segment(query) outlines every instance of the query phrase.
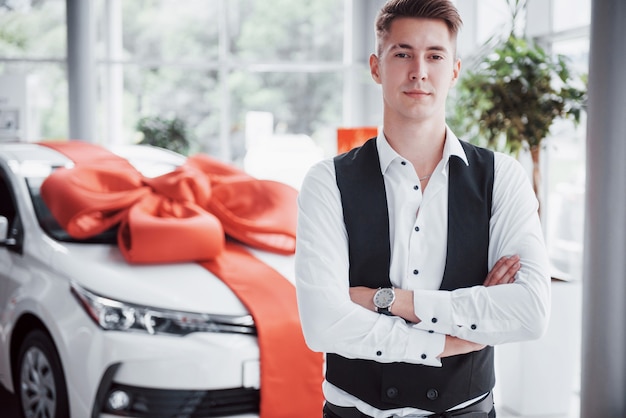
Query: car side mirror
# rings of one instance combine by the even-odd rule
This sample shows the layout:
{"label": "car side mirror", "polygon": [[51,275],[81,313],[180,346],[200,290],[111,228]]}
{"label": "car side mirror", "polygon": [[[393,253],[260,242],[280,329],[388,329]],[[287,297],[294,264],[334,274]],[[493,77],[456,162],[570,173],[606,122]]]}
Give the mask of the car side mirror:
{"label": "car side mirror", "polygon": [[9,223],[7,218],[3,216],[0,216],[0,245],[3,246],[12,246],[16,244],[16,240],[8,237],[9,229]]}

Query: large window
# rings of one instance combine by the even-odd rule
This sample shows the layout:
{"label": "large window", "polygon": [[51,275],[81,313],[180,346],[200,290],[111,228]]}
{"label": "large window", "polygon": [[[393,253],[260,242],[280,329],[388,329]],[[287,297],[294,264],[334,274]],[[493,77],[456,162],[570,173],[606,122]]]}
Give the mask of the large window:
{"label": "large window", "polygon": [[[182,118],[188,127],[193,150],[208,152],[236,162],[245,154],[245,124],[248,111],[267,112],[273,116],[275,129],[281,133],[304,134],[314,138],[325,127],[341,125],[344,13],[343,2],[324,0],[297,2],[286,0],[197,0],[181,2],[174,0],[121,1],[117,10],[110,7],[111,0],[100,0],[98,10],[103,46],[99,57],[102,92],[110,92],[123,87],[123,95],[101,95],[102,117],[123,109],[122,132],[114,133],[105,129],[112,124],[103,119],[100,131],[105,135],[132,135],[137,121],[143,117]],[[121,83],[109,84],[116,65],[120,66],[123,78]],[[111,24],[121,17],[122,24],[119,28]],[[115,31],[121,31],[122,37],[116,36]],[[114,45],[117,39],[121,40],[121,45]]]}
{"label": "large window", "polygon": [[[96,143],[137,141],[136,124],[143,117],[178,118],[184,121],[192,144],[191,151],[207,152],[232,161],[241,161],[245,152],[246,115],[250,112],[266,112],[272,116],[275,131],[282,134],[302,134],[312,138],[326,137],[342,124],[343,84],[346,67],[344,60],[344,1],[328,0],[291,1],[281,0],[91,0],[97,81]],[[41,120],[39,137],[68,137],[67,108],[65,0],[9,1],[5,7],[0,6],[0,74],[16,73],[37,76],[42,96],[36,104]]]}
{"label": "large window", "polygon": [[[0,90],[0,110],[7,108],[17,112],[14,108],[16,104],[26,103],[25,107],[19,109],[19,126],[25,139],[35,140],[42,137],[53,138],[66,138],[68,134],[68,104],[66,67],[65,63],[66,51],[65,0],[48,0],[35,2],[21,1],[12,1],[0,2],[0,74],[2,86]],[[29,97],[15,97],[23,95]]]}
{"label": "large window", "polygon": [[[547,198],[547,211],[545,220],[548,246],[552,263],[559,275],[564,279],[577,281],[582,279],[584,229],[586,138],[586,116],[584,113],[580,125],[576,127],[569,123],[559,123],[555,125],[546,150],[547,160],[544,170],[547,174],[546,178]],[[554,8],[558,13],[553,13],[553,32],[543,40],[550,46],[553,53],[566,56],[577,73],[588,74],[589,42],[589,31],[591,12],[591,0],[566,1],[562,0],[554,0]]]}

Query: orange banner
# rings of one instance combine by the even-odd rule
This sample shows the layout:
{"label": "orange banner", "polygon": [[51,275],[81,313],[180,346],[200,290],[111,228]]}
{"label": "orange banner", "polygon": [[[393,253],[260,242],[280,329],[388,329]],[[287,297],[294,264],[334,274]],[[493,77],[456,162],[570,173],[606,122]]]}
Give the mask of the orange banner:
{"label": "orange banner", "polygon": [[378,127],[363,126],[365,127],[343,128],[337,128],[337,153],[341,154],[361,145],[369,139],[378,135]]}
{"label": "orange banner", "polygon": [[94,236],[118,224],[118,246],[127,261],[133,263],[162,263],[196,261],[222,279],[244,303],[254,318],[257,329],[261,361],[261,418],[320,417],[323,403],[321,388],[323,377],[323,359],[321,354],[310,351],[304,341],[299,320],[294,286],[277,272],[253,256],[241,245],[225,239],[225,235],[253,247],[288,255],[295,251],[296,209],[297,190],[278,182],[257,180],[242,171],[204,155],[191,156],[185,164],[172,172],[155,178],[144,177],[125,160],[99,146],[79,141],[41,143],[65,155],[75,163],[74,168],[60,168],[51,174],[42,185],[41,194],[53,215],[68,233],[78,239]]}

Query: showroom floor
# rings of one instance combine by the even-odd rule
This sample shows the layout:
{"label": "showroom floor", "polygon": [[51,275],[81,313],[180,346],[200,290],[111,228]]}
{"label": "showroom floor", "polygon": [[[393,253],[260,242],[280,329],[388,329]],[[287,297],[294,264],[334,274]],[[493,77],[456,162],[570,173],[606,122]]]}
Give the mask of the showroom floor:
{"label": "showroom floor", "polygon": [[578,395],[573,395],[569,413],[568,414],[552,415],[531,415],[518,415],[514,413],[509,411],[505,408],[497,408],[497,418],[580,418],[580,404],[579,406],[580,399]]}

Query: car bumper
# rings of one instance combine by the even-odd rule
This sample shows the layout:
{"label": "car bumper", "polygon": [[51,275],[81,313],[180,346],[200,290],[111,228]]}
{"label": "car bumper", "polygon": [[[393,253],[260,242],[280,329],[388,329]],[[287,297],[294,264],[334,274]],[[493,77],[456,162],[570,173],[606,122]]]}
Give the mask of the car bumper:
{"label": "car bumper", "polygon": [[94,408],[92,416],[102,416],[100,412],[112,416],[127,416],[151,418],[160,417],[233,417],[250,416],[257,417],[259,411],[260,393],[258,389],[246,388],[211,390],[184,390],[152,389],[123,385],[103,380]]}
{"label": "car bumper", "polygon": [[90,417],[114,416],[149,417],[199,417],[228,416],[241,418],[258,417],[260,392],[259,355],[256,337],[250,335],[210,333],[196,333],[181,337],[144,334],[140,333],[103,331],[91,325],[89,331],[79,332],[68,347],[72,347],[64,364],[70,375],[68,382],[76,382],[76,387],[69,387],[70,401],[73,411],[78,410]]}

